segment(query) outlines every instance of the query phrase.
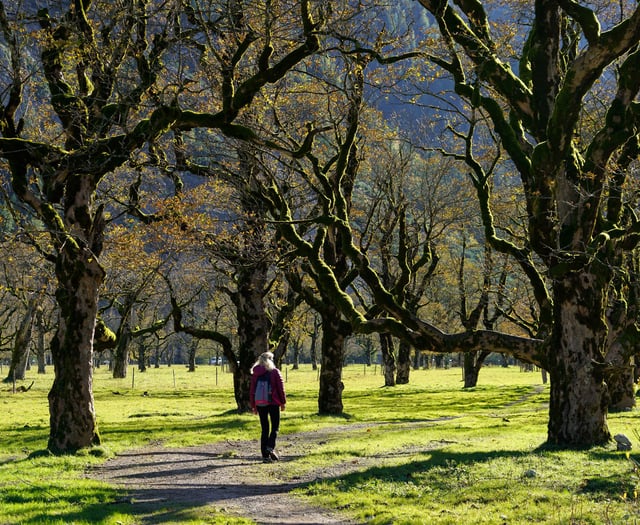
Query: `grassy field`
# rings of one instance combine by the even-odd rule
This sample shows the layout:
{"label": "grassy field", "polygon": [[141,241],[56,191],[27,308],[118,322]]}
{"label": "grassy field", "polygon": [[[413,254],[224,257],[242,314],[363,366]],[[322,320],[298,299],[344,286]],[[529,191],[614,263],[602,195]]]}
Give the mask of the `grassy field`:
{"label": "grassy field", "polygon": [[[383,380],[377,369],[352,364],[345,368],[344,414],[341,418],[317,416],[317,371],[284,369],[289,400],[282,424],[282,434],[342,425],[353,425],[353,430],[310,451],[307,456],[281,463],[290,473],[313,469],[359,458],[382,458],[358,473],[316,481],[297,490],[299,494],[325,506],[341,510],[358,521],[376,524],[429,524],[506,523],[599,524],[640,523],[640,511],[636,488],[640,480],[632,462],[612,445],[587,451],[556,451],[543,448],[546,432],[548,386],[541,387],[540,374],[521,372],[516,368],[488,368],[481,371],[479,387],[463,392],[460,369],[412,371],[411,384],[382,389]],[[214,366],[202,366],[193,374],[180,366],[151,369],[142,374],[130,368],[128,378],[115,381],[104,367],[95,371],[94,389],[102,446],[66,458],[44,455],[48,434],[47,392],[53,375],[29,375],[23,386],[36,382],[29,391],[13,393],[11,385],[2,385],[0,402],[0,524],[140,524],[116,488],[85,478],[86,469],[121,451],[157,442],[168,446],[187,446],[223,440],[256,439],[257,423],[253,416],[235,414],[231,375]],[[610,415],[611,433],[625,433],[639,447],[637,412]],[[239,523],[213,508],[185,523]]]}

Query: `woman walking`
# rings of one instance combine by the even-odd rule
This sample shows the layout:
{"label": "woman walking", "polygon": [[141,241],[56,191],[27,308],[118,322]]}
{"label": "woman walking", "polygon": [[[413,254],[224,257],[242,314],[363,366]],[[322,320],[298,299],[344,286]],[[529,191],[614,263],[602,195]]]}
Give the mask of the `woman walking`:
{"label": "woman walking", "polygon": [[280,411],[285,411],[286,397],[282,375],[273,362],[273,352],[263,352],[251,369],[252,374],[250,392],[250,402],[253,412],[259,415],[261,427],[261,451],[262,457],[265,462],[277,461],[279,458],[275,451],[277,436],[280,424]]}

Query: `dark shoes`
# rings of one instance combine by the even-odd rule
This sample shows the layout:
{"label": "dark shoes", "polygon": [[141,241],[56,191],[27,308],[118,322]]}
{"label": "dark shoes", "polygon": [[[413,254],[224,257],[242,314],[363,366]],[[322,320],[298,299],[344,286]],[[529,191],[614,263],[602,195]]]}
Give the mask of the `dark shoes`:
{"label": "dark shoes", "polygon": [[269,448],[266,451],[266,455],[263,455],[263,463],[270,463],[275,461],[279,461],[279,456],[275,453],[273,449]]}

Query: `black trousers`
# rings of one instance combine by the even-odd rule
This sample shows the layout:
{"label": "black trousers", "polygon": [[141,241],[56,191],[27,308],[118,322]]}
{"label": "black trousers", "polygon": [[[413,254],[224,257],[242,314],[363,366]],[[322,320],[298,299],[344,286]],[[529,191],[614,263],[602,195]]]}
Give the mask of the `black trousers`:
{"label": "black trousers", "polygon": [[272,405],[258,406],[257,409],[260,420],[261,428],[261,453],[263,458],[269,457],[269,449],[274,450],[276,445],[276,440],[280,424],[280,406],[273,403]]}

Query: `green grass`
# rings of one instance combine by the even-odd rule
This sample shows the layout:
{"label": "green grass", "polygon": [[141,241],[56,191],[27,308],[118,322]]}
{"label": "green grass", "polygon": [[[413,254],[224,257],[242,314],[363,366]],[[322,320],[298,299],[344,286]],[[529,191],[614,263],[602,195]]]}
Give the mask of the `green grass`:
{"label": "green grass", "polygon": [[[383,378],[372,369],[355,364],[345,368],[344,416],[336,417],[317,416],[317,373],[308,368],[285,371],[289,402],[282,422],[282,433],[316,430],[322,427],[352,426],[348,432],[330,434],[330,438],[310,446],[306,456],[279,464],[282,475],[293,477],[321,467],[328,473],[332,464],[355,462],[362,465],[360,472],[324,478],[296,489],[301,496],[343,512],[357,520],[373,524],[524,523],[578,524],[639,523],[640,513],[634,492],[639,479],[627,458],[612,445],[587,451],[555,451],[542,448],[546,435],[548,386],[540,388],[540,374],[520,372],[517,368],[488,368],[481,371],[479,387],[463,392],[460,369],[412,371],[411,384],[382,389]],[[231,375],[204,365],[194,374],[179,366],[131,373],[128,379],[114,380],[104,368],[96,370],[94,386],[96,408],[103,445],[72,456],[56,457],[44,454],[48,436],[47,393],[53,376],[30,374],[24,384],[36,383],[28,392],[12,393],[10,385],[2,385],[0,397],[0,524],[135,524],[141,520],[120,490],[84,477],[87,468],[118,452],[152,443],[170,446],[190,446],[222,440],[256,439],[257,425],[254,416],[235,414]],[[145,512],[146,523],[239,524],[248,521],[233,519],[213,507],[196,509],[167,507]],[[637,412],[610,415],[611,433],[622,432],[636,441]]]}

